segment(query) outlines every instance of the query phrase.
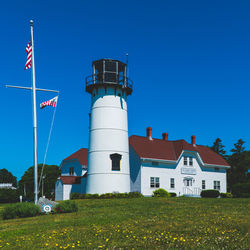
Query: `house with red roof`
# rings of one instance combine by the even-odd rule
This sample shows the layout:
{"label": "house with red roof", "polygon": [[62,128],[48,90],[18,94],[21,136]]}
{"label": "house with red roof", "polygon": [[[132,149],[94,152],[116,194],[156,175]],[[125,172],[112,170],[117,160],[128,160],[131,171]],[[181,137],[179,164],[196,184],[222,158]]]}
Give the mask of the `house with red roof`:
{"label": "house with red roof", "polygon": [[152,138],[152,128],[148,127],[146,132],[148,136],[144,137],[134,135],[129,138],[130,166],[131,192],[139,192],[146,196],[151,196],[154,190],[158,188],[162,188],[170,192],[176,193],[177,196],[183,195],[192,196],[200,196],[200,192],[205,189],[216,189],[222,192],[227,192],[226,172],[230,167],[228,163],[219,155],[206,146],[197,145],[195,141],[195,136],[191,136],[191,144],[183,140],[169,141],[167,132],[162,134],[162,139]]}
{"label": "house with red roof", "polygon": [[70,199],[70,194],[73,193],[85,193],[86,179],[87,168],[88,158],[88,149],[84,148],[82,148],[69,156],[62,161],[60,165],[61,175],[58,179],[56,183],[55,190],[55,200],[66,200]]}
{"label": "house with red roof", "polygon": [[[206,146],[196,144],[196,140],[195,136],[191,136],[190,144],[184,140],[168,140],[168,133],[163,133],[161,139],[152,137],[152,128],[148,127],[146,131],[146,136],[131,135],[129,139],[129,153],[130,175],[130,192],[139,192],[146,196],[151,196],[155,189],[162,188],[179,196],[183,195],[190,196],[200,196],[201,191],[207,189],[216,189],[222,192],[227,192],[226,172],[230,167],[228,163],[219,155]],[[74,192],[81,193],[86,193],[87,170],[88,156],[88,149],[82,148],[63,160],[60,166],[62,173],[61,177],[57,180],[55,200],[65,200],[70,198],[70,194]]]}

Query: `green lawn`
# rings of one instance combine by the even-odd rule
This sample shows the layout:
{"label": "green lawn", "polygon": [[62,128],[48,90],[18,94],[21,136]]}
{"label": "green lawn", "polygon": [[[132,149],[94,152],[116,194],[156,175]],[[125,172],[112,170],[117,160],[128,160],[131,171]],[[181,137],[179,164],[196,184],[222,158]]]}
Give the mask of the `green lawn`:
{"label": "green lawn", "polygon": [[[0,248],[18,249],[59,248],[103,248],[108,249],[131,248],[140,249],[145,248],[150,249],[154,248],[163,249],[169,248],[204,249],[250,249],[249,233],[250,217],[250,199],[210,199],[188,198],[135,198],[133,199],[95,200],[78,200],[79,212],[68,214],[46,215],[32,218],[8,220],[6,221],[0,219]],[[2,210],[2,205],[0,205],[0,214]]]}

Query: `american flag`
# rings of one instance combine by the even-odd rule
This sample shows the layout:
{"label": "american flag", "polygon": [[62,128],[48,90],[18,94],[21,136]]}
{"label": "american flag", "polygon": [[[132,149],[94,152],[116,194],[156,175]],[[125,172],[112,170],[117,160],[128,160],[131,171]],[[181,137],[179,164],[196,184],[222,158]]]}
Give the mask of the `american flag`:
{"label": "american flag", "polygon": [[57,96],[52,99],[48,101],[43,102],[40,104],[40,108],[42,109],[47,106],[51,106],[56,107],[58,99],[58,96]]}
{"label": "american flag", "polygon": [[25,70],[29,68],[31,68],[31,63],[32,51],[32,47],[30,42],[29,42],[25,50],[27,54],[27,58],[25,68]]}

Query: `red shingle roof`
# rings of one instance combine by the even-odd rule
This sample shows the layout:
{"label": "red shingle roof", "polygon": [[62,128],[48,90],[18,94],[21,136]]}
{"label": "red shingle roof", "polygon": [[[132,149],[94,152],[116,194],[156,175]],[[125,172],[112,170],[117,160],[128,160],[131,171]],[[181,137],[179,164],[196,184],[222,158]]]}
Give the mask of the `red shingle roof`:
{"label": "red shingle roof", "polygon": [[77,151],[68,157],[63,160],[63,161],[68,160],[74,159],[78,159],[81,165],[86,165],[87,167],[88,159],[88,149],[84,148],[81,148],[81,149]]}
{"label": "red shingle roof", "polygon": [[133,134],[129,139],[129,143],[137,153],[139,157],[143,158],[162,159],[162,160],[177,161],[179,157],[183,150],[192,151],[198,152],[202,160],[205,164],[218,165],[229,166],[229,164],[219,155],[206,146],[197,145],[193,145],[188,143],[184,140],[172,141],[168,141],[157,139],[150,140],[146,137],[137,136]]}
{"label": "red shingle roof", "polygon": [[81,182],[81,177],[77,176],[60,176],[60,180],[64,183],[62,184],[80,184]]}

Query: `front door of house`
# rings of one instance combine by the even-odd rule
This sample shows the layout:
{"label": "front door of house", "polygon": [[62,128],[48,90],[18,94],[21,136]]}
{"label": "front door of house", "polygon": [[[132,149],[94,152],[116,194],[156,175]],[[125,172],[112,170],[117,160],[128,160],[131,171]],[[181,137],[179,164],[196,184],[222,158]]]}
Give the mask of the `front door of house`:
{"label": "front door of house", "polygon": [[184,185],[183,192],[184,194],[188,194],[191,195],[195,192],[193,190],[194,178],[190,177],[185,177],[183,180]]}
{"label": "front door of house", "polygon": [[184,179],[184,186],[187,187],[192,187],[192,184],[193,180],[191,179]]}

